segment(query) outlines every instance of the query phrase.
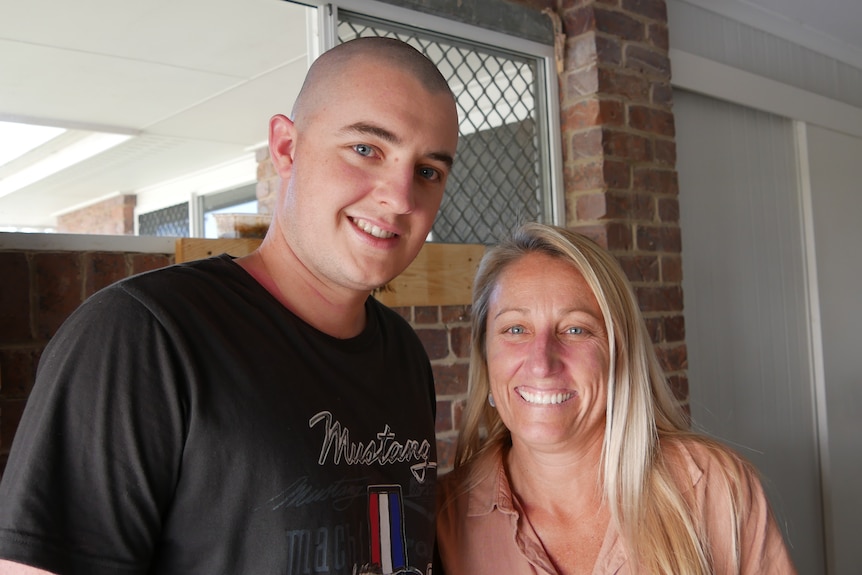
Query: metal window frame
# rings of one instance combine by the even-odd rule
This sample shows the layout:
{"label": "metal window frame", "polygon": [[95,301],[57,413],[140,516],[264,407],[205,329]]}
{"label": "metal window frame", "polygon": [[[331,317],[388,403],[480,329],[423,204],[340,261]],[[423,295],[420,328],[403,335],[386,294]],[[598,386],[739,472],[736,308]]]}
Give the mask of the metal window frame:
{"label": "metal window frame", "polygon": [[562,168],[562,153],[559,96],[554,47],[479,27],[416,11],[371,0],[339,0],[335,2],[307,2],[306,4],[318,8],[318,31],[319,53],[335,46],[338,41],[338,11],[342,10],[424,30],[436,35],[476,45],[492,52],[502,50],[537,59],[537,81],[542,88],[543,98],[536,99],[537,114],[546,118],[546,122],[537,122],[537,131],[547,153],[540,153],[543,209],[547,211],[551,224],[565,225],[565,207]]}

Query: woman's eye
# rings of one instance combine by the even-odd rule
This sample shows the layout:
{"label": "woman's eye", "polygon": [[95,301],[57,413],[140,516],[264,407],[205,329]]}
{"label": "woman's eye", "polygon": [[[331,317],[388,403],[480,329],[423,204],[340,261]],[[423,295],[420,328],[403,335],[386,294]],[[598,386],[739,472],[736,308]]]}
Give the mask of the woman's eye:
{"label": "woman's eye", "polygon": [[565,330],[566,334],[575,335],[580,335],[584,333],[584,329],[580,327],[570,327]]}
{"label": "woman's eye", "polygon": [[357,144],[352,147],[356,152],[363,156],[369,156],[373,155],[374,151],[372,147],[368,145],[362,144]]}
{"label": "woman's eye", "polygon": [[507,329],[506,332],[512,334],[521,334],[525,333],[525,329],[521,326],[512,326]]}

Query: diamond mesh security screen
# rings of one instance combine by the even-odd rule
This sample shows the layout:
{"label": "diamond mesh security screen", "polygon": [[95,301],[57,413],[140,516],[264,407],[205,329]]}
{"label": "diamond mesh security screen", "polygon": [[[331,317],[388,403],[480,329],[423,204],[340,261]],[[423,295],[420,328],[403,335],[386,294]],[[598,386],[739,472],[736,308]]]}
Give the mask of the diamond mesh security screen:
{"label": "diamond mesh security screen", "polygon": [[545,119],[538,116],[541,90],[537,72],[538,63],[536,58],[479,46],[343,11],[339,11],[338,38],[342,42],[361,36],[395,37],[409,43],[430,58],[442,72],[456,97],[460,123],[460,136],[456,158],[439,214],[433,227],[431,241],[450,243],[493,243],[519,223],[526,221],[543,221],[546,211],[543,198],[550,196],[549,191],[543,190],[542,154],[547,152],[540,144],[539,126],[546,125]]}
{"label": "diamond mesh security screen", "polygon": [[189,222],[189,207],[188,203],[183,203],[139,215],[139,235],[144,236],[144,235],[165,237],[190,237]]}

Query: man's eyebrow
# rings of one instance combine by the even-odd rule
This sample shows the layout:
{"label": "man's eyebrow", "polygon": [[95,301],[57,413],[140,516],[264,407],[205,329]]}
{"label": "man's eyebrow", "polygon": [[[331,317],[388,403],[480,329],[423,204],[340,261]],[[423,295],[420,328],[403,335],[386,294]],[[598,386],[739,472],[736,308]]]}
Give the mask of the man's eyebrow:
{"label": "man's eyebrow", "polygon": [[447,153],[443,152],[432,152],[426,155],[432,159],[444,163],[449,168],[451,168],[454,162],[453,156]]}
{"label": "man's eyebrow", "polygon": [[354,133],[362,135],[373,135],[390,143],[397,144],[401,144],[401,139],[396,134],[382,127],[363,122],[358,122],[345,127],[338,131],[345,133]]}
{"label": "man's eyebrow", "polygon": [[[357,122],[341,129],[339,132],[344,133],[353,133],[361,135],[369,135],[377,137],[385,141],[396,145],[402,143],[401,138],[391,131],[379,126],[365,122]],[[430,152],[425,155],[430,159],[444,163],[447,167],[451,168],[454,162],[453,156],[446,152]]]}

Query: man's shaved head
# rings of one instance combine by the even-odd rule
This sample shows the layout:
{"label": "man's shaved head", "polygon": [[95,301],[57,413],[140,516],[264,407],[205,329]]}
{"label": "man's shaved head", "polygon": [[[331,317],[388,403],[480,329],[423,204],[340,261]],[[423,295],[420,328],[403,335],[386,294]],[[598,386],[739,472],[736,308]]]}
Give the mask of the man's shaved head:
{"label": "man's shaved head", "polygon": [[335,81],[357,63],[371,63],[407,73],[420,82],[429,93],[445,92],[452,95],[450,87],[436,66],[420,52],[405,42],[393,38],[373,37],[361,37],[341,44],[323,53],[311,66],[294,105],[291,117],[294,121],[302,122],[302,117],[309,114],[323,100],[329,96]]}

